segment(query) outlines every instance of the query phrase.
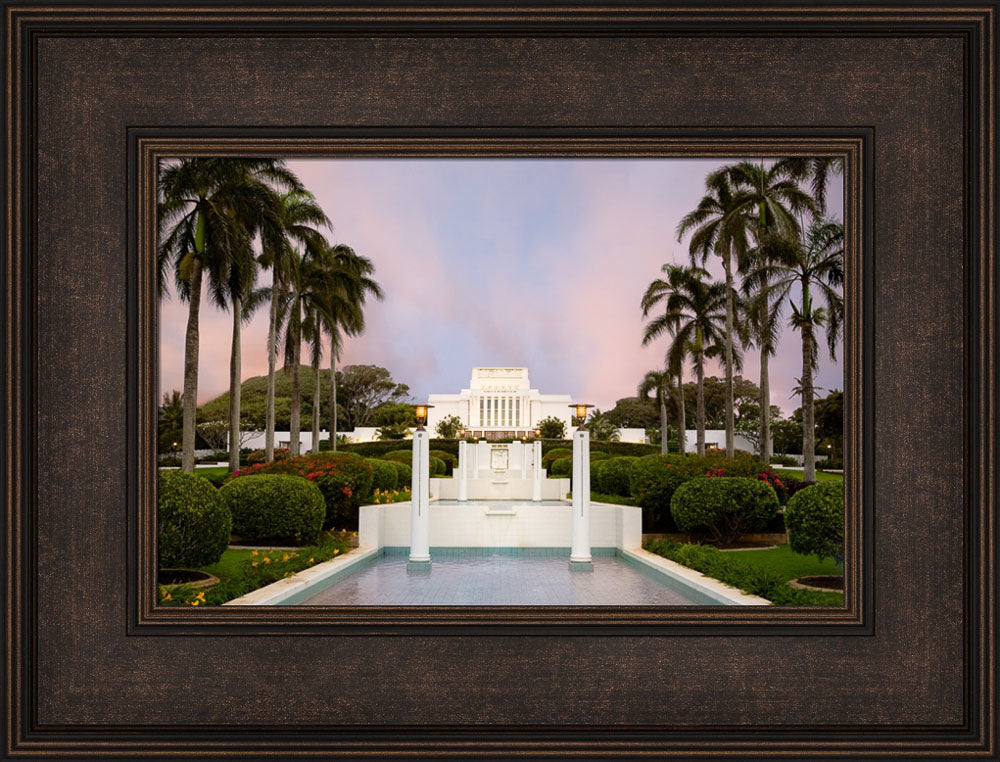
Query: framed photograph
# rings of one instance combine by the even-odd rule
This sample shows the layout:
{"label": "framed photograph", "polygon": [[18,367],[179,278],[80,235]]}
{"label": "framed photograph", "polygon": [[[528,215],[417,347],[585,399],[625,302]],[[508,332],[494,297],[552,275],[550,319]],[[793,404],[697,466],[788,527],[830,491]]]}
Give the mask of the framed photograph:
{"label": "framed photograph", "polygon": [[559,5],[51,6],[5,5],[4,528],[4,752],[7,757],[477,757],[811,757],[996,758],[995,258],[996,6]]}

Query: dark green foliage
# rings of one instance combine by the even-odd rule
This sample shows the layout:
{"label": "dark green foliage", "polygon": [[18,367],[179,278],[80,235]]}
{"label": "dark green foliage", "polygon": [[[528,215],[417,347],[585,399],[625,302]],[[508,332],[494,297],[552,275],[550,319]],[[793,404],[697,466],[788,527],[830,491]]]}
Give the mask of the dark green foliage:
{"label": "dark green foliage", "polygon": [[757,479],[733,477],[702,477],[689,480],[678,487],[671,500],[671,512],[675,525],[682,531],[705,534],[713,544],[729,544],[736,541],[744,533],[761,530],[776,514],[780,506],[775,491],[768,483]]}
{"label": "dark green foliage", "polygon": [[386,461],[397,470],[397,489],[410,488],[412,483],[412,468],[411,464],[390,460]]}
{"label": "dark green foliage", "polygon": [[600,451],[591,451],[589,455],[590,462],[593,463],[610,458],[611,454],[606,452]]}
{"label": "dark green foliage", "polygon": [[722,552],[714,548],[698,545],[683,544],[661,539],[645,544],[647,550],[686,566],[739,589],[746,593],[759,596],[769,600],[776,605],[798,606],[821,605],[840,605],[843,597],[838,594],[790,588],[780,574],[759,568],[740,560],[737,554]]}
{"label": "dark green foliage", "polygon": [[833,482],[823,482],[798,491],[789,500],[785,514],[785,519],[788,529],[790,545],[793,551],[804,555],[813,554],[821,559],[829,557],[841,563],[843,559],[844,507],[843,485]]}
{"label": "dark green foliage", "polygon": [[555,460],[569,456],[570,458],[572,455],[572,449],[565,447],[557,447],[544,452],[542,459],[542,466],[546,469],[550,469],[552,464]]}
{"label": "dark green foliage", "polygon": [[373,472],[372,490],[390,491],[396,489],[399,485],[399,473],[397,466],[402,464],[397,464],[391,461],[374,458],[369,458],[365,460],[371,465]]}
{"label": "dark green foliage", "polygon": [[629,496],[632,470],[635,463],[640,459],[633,456],[606,458],[591,465],[591,491],[609,495]]}
{"label": "dark green foliage", "polygon": [[352,529],[357,529],[358,509],[362,499],[366,499],[371,495],[373,476],[372,466],[363,458],[354,454],[338,451],[311,454],[265,464],[257,464],[247,469],[234,472],[232,479],[249,475],[274,473],[298,475],[316,483],[323,494],[326,504],[326,516],[323,528],[338,527]]}
{"label": "dark green foliage", "polygon": [[257,475],[236,479],[226,484],[219,493],[232,513],[234,532],[243,537],[256,540],[300,545],[314,542],[322,526],[326,511],[324,496],[317,485],[299,476],[283,475]]}
{"label": "dark green foliage", "polygon": [[412,469],[413,454],[412,450],[401,450],[397,449],[386,453],[380,457],[383,459],[410,465]]}
{"label": "dark green foliage", "polygon": [[446,469],[444,473],[448,475],[451,475],[458,464],[458,459],[457,455],[441,450],[434,449],[429,451],[430,457],[442,460],[445,464]]}
{"label": "dark green foliage", "polygon": [[[591,452],[606,452],[613,456],[635,456],[639,457],[650,455],[659,454],[659,446],[642,443],[614,442],[596,442],[591,440]],[[569,455],[572,451],[572,440],[561,439],[563,440],[543,440],[543,457],[556,449],[565,449]]]}
{"label": "dark green foliage", "polygon": [[572,455],[559,458],[552,462],[548,475],[553,478],[566,478],[571,477],[572,471]]}
{"label": "dark green foliage", "polygon": [[[367,457],[381,457],[391,452],[405,451],[412,452],[412,440],[402,443],[398,441],[375,441],[371,442],[338,444],[338,451],[348,452]],[[429,443],[430,449],[451,453],[457,457],[458,447],[458,441],[438,438],[430,438]]]}
{"label": "dark green foliage", "polygon": [[566,429],[565,422],[559,419],[550,416],[538,422],[538,426],[542,438],[547,439],[561,439],[566,436]]}
{"label": "dark green foliage", "polygon": [[160,568],[195,568],[217,562],[228,545],[232,524],[232,516],[215,488],[207,479],[179,471],[160,471],[158,482],[157,522],[158,528],[158,562]]}
{"label": "dark green foliage", "polygon": [[641,458],[632,464],[630,479],[629,492],[643,510],[643,531],[648,532],[668,532],[677,531],[670,510],[670,502],[677,488],[686,481],[694,477],[677,463],[683,460],[682,456],[656,455]]}
{"label": "dark green foliage", "polygon": [[445,461],[437,457],[431,456],[429,458],[429,476],[433,477],[446,475],[446,466]]}

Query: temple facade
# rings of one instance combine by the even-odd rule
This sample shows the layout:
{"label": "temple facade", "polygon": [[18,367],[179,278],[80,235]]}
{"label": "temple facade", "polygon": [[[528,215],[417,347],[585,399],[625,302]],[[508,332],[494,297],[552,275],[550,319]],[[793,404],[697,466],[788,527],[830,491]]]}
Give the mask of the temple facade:
{"label": "temple facade", "polygon": [[460,419],[467,435],[489,440],[508,438],[534,437],[534,431],[540,421],[551,416],[564,422],[567,436],[571,433],[572,412],[569,407],[572,397],[562,394],[543,394],[530,387],[528,369],[524,367],[478,367],[473,369],[469,386],[456,394],[430,394],[427,402],[433,406],[428,412],[427,430],[434,432],[438,423],[444,418],[454,415]]}

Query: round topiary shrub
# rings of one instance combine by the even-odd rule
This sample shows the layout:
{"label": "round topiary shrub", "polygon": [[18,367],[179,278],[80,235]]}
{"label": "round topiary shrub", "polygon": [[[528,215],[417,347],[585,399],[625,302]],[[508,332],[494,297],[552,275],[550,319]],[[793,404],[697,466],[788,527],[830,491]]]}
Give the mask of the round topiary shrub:
{"label": "round topiary shrub", "polygon": [[835,482],[823,482],[798,491],[789,499],[785,511],[785,522],[788,529],[790,547],[793,551],[804,555],[813,554],[820,558],[832,558],[838,563],[843,563],[844,505],[843,485]]}
{"label": "round topiary shrub", "polygon": [[633,456],[624,456],[604,459],[592,464],[591,469],[591,486],[593,491],[603,494],[612,495],[629,496],[632,471],[635,463],[639,459]]}
{"label": "round topiary shrub", "polygon": [[407,489],[411,488],[412,482],[412,468],[410,464],[396,461],[386,461],[397,470],[397,489]]}
{"label": "round topiary shrub", "polygon": [[396,489],[399,485],[399,473],[397,466],[403,465],[388,461],[370,457],[367,461],[371,466],[373,470],[372,492],[378,491],[391,491]]}
{"label": "round topiary shrub", "polygon": [[216,490],[208,480],[182,471],[167,471],[159,473],[157,512],[158,540],[157,549],[159,568],[196,568],[218,562],[228,545],[232,524],[231,514]]}
{"label": "round topiary shrub", "polygon": [[382,459],[405,464],[412,466],[413,453],[412,450],[393,450],[381,456]]}
{"label": "round topiary shrub", "polygon": [[433,477],[438,476],[444,476],[446,473],[446,465],[444,460],[434,456],[429,456],[429,476]]}
{"label": "round topiary shrub", "polygon": [[678,487],[671,500],[671,513],[677,527],[682,531],[705,534],[712,544],[728,545],[738,540],[741,535],[762,529],[773,519],[779,508],[777,496],[773,488],[765,482],[757,479],[737,477],[693,478]]}
{"label": "round topiary shrub", "polygon": [[592,463],[609,459],[612,457],[611,453],[606,452],[602,451],[591,451],[589,456],[591,464]]}
{"label": "round topiary shrub", "polygon": [[546,469],[550,469],[554,461],[568,456],[572,457],[572,449],[563,447],[558,447],[550,450],[545,453],[542,458],[542,466]]}
{"label": "round topiary shrub", "polygon": [[556,478],[569,478],[572,474],[572,466],[573,460],[571,455],[559,458],[552,462],[549,471],[549,477]]}
{"label": "round topiary shrub", "polygon": [[373,475],[372,466],[362,457],[356,454],[337,451],[312,454],[266,464],[260,464],[235,472],[229,479],[243,478],[248,475],[271,474],[281,474],[301,476],[318,485],[326,502],[326,515],[323,528],[337,527],[356,530],[360,499],[371,494]]}
{"label": "round topiary shrub", "polygon": [[670,511],[670,503],[676,489],[694,476],[674,461],[684,462],[684,456],[658,455],[641,457],[632,464],[629,486],[629,493],[643,510],[643,532],[672,532],[677,530]]}
{"label": "round topiary shrub", "polygon": [[305,478],[288,475],[256,475],[236,479],[223,486],[220,494],[233,516],[233,531],[240,536],[262,541],[270,541],[294,544],[309,544],[315,540],[322,526],[326,511],[325,500],[319,487]]}
{"label": "round topiary shrub", "polygon": [[429,450],[429,456],[438,458],[444,462],[446,469],[444,473],[448,475],[452,475],[454,470],[458,465],[458,459],[457,455],[438,449]]}

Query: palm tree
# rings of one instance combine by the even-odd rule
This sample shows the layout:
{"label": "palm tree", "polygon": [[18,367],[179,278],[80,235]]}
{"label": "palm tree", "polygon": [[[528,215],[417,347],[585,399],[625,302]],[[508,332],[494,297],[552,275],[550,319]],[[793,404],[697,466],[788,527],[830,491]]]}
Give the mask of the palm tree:
{"label": "palm tree", "polygon": [[649,371],[645,375],[637,390],[637,395],[643,398],[648,398],[651,392],[655,392],[659,404],[661,439],[661,454],[668,454],[668,414],[667,401],[672,395],[671,383],[675,374],[668,370],[661,371]]}
{"label": "palm tree", "polygon": [[737,206],[742,197],[735,194],[726,172],[710,173],[706,179],[706,194],[695,209],[683,218],[677,228],[678,242],[687,233],[694,228],[689,247],[692,264],[704,264],[710,255],[719,256],[722,262],[726,288],[726,309],[724,365],[726,397],[725,406],[726,450],[727,458],[735,455],[735,425],[733,379],[734,310],[734,265],[738,266],[747,245],[749,219],[745,214],[737,213]]}
{"label": "palm tree", "polygon": [[263,248],[261,264],[271,269],[272,281],[267,347],[268,355],[268,369],[265,422],[265,459],[272,462],[274,455],[275,409],[275,382],[280,306],[288,289],[292,269],[297,261],[296,246],[307,246],[317,249],[325,245],[325,241],[317,228],[330,227],[330,222],[311,194],[300,188],[292,191],[282,197],[280,227],[262,236]]}
{"label": "palm tree", "polygon": [[831,176],[842,174],[844,169],[844,159],[839,157],[798,157],[785,160],[793,176],[799,181],[810,180],[810,189],[819,215],[825,214],[827,185]]}
{"label": "palm tree", "polygon": [[227,306],[226,284],[229,264],[246,252],[251,236],[245,222],[261,214],[262,184],[266,181],[287,183],[292,177],[277,160],[255,159],[193,158],[162,165],[159,180],[158,228],[160,241],[158,255],[159,293],[164,296],[166,272],[172,268],[179,297],[189,303],[185,343],[183,403],[182,469],[193,473],[196,429],[200,312],[202,291],[206,272],[211,296],[220,309]]}
{"label": "palm tree", "polygon": [[643,346],[666,332],[673,337],[667,357],[669,365],[680,365],[688,354],[692,357],[695,367],[697,386],[697,453],[704,456],[705,440],[704,364],[711,348],[724,346],[726,288],[724,283],[710,281],[708,272],[699,267],[665,264],[662,269],[667,278],[654,280],[647,289],[642,299],[643,317],[648,317],[653,310],[662,306],[662,313],[650,321],[644,329]]}
{"label": "palm tree", "polygon": [[[812,197],[800,188],[797,181],[795,160],[782,159],[768,166],[763,162],[745,161],[719,169],[715,174],[725,175],[737,190],[729,214],[742,219],[753,232],[759,246],[766,236],[773,234],[797,235],[800,227],[796,216],[806,212],[815,213],[816,205]],[[761,459],[769,463],[770,451],[770,415],[769,358],[774,352],[774,345],[764,341],[759,344],[760,360]],[[759,326],[766,327],[769,322],[766,299],[756,303],[760,312],[753,320]],[[751,267],[751,263],[744,263],[743,271]]]}
{"label": "palm tree", "polygon": [[[350,246],[339,244],[332,249],[335,281],[339,282],[339,287],[332,290],[332,298],[327,301],[321,324],[323,330],[330,336],[330,350],[329,361],[330,383],[329,409],[330,419],[329,432],[331,449],[336,451],[337,433],[336,363],[339,358],[345,336],[356,336],[363,332],[365,325],[363,306],[369,294],[380,301],[385,297],[381,287],[371,276],[375,273],[371,259],[358,255]],[[318,431],[318,419],[314,412],[314,431]],[[317,401],[319,391],[317,386],[315,390]]]}
{"label": "palm tree", "polygon": [[[815,338],[816,329],[825,326],[827,343],[832,357],[839,341],[844,309],[842,292],[843,282],[844,248],[843,228],[841,224],[816,218],[801,238],[775,237],[764,240],[769,250],[768,260],[748,276],[751,288],[755,288],[770,301],[772,310],[778,311],[786,301],[790,303],[792,312],[790,323],[802,335],[802,375],[799,381],[802,396],[804,480],[815,481],[814,371],[818,361],[818,345]],[[791,302],[793,291],[797,286],[799,290],[799,304]],[[813,289],[825,305],[816,307]]]}
{"label": "palm tree", "polygon": [[[380,286],[368,276],[375,271],[371,261],[358,255],[348,245],[340,244],[322,251],[321,255],[309,260],[302,298],[305,315],[303,326],[310,348],[314,381],[312,421],[313,452],[319,452],[319,435],[321,404],[319,367],[322,356],[322,339],[327,332],[331,337],[331,394],[335,401],[335,358],[339,353],[342,334],[357,335],[364,330],[363,306],[370,293],[380,300],[383,295]],[[330,430],[335,443],[335,419]],[[331,406],[332,416],[336,415],[335,407]]]}

